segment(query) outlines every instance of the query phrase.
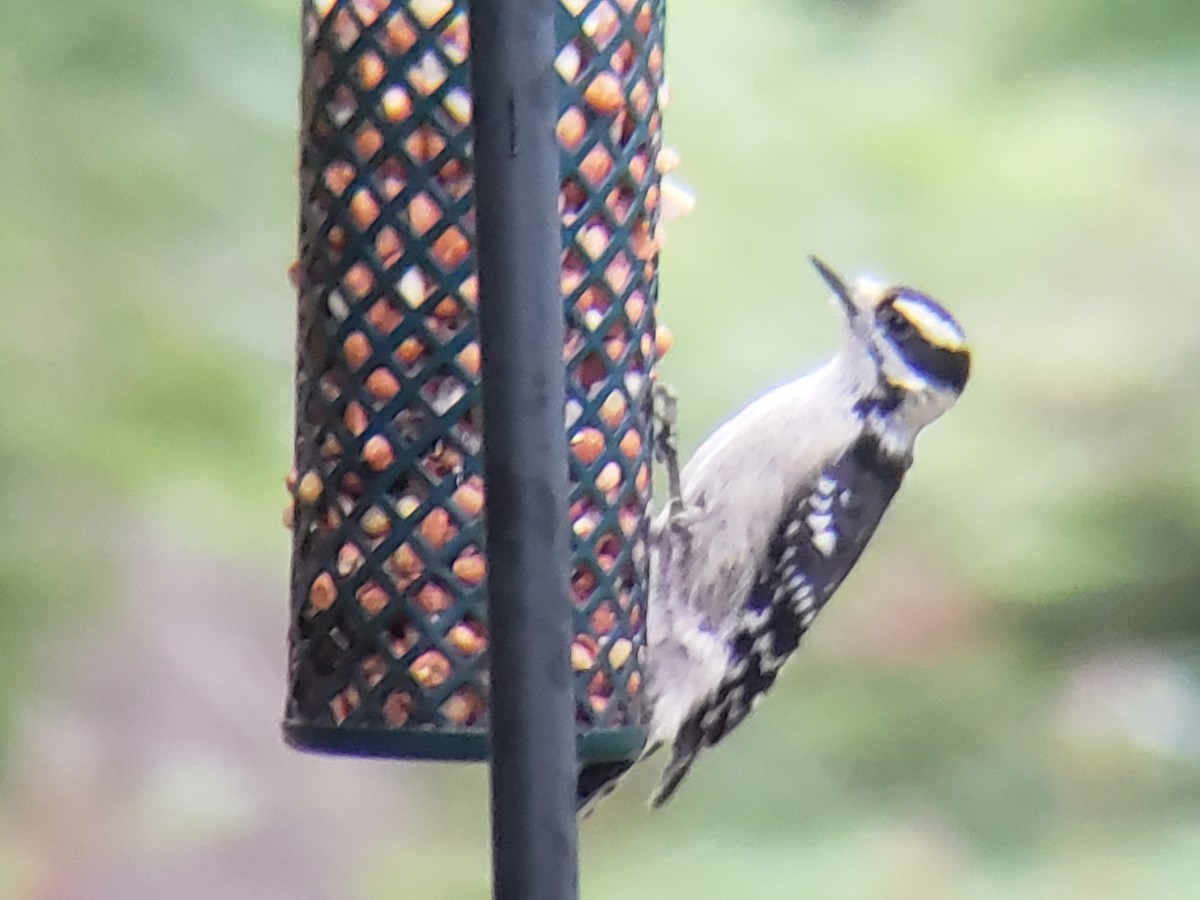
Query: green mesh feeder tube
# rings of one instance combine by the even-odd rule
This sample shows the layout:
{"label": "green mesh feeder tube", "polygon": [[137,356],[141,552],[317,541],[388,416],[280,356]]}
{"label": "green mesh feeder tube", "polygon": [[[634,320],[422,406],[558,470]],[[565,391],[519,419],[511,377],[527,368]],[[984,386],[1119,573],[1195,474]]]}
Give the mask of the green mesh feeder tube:
{"label": "green mesh feeder tube", "polygon": [[[309,0],[304,4],[301,137],[295,464],[289,483],[294,500],[288,695],[283,729],[290,744],[308,750],[407,758],[484,759],[488,754],[488,621],[477,272],[475,267],[469,38],[466,0]],[[563,311],[566,323],[564,437],[570,446],[571,604],[576,627],[572,646],[579,755],[592,761],[635,757],[644,740],[641,661],[645,637],[657,269],[663,0],[562,0],[557,15]]]}

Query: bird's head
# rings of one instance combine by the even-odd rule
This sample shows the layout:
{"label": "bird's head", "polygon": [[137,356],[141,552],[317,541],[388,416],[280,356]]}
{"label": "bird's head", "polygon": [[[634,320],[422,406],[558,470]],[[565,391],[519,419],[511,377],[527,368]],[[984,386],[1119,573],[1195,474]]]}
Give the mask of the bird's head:
{"label": "bird's head", "polygon": [[852,359],[867,361],[864,367],[875,384],[863,385],[890,420],[906,423],[914,434],[950,408],[961,394],[970,374],[971,353],[962,327],[942,305],[925,294],[903,285],[891,285],[865,278],[848,283],[816,257],[809,259],[833,292],[847,320],[846,350]]}

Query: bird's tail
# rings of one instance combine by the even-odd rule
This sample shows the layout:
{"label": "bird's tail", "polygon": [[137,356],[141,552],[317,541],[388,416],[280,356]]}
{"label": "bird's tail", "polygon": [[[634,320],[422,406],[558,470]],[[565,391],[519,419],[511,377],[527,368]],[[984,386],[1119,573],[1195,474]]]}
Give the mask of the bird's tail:
{"label": "bird's tail", "polygon": [[576,811],[579,818],[587,818],[599,802],[614,791],[620,779],[633,765],[633,760],[612,761],[588,763],[581,768],[577,777]]}
{"label": "bird's tail", "polygon": [[700,726],[699,716],[692,716],[681,728],[672,746],[672,755],[662,774],[650,801],[652,808],[659,808],[669,800],[686,776],[700,751],[708,743],[705,732]]}

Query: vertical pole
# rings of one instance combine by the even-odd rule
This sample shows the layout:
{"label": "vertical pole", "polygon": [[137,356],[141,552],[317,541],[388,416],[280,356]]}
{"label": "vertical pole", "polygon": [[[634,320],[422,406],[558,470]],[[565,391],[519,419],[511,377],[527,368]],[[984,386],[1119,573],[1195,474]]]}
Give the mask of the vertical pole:
{"label": "vertical pole", "polygon": [[578,895],[577,833],[574,812],[575,749],[573,688],[569,660],[571,617],[568,598],[567,463],[564,424],[563,312],[559,286],[561,242],[558,212],[559,158],[554,132],[556,105],[554,14],[557,0],[471,0],[470,17],[483,388],[491,656],[491,770],[493,833],[493,895],[496,900],[574,900]]}

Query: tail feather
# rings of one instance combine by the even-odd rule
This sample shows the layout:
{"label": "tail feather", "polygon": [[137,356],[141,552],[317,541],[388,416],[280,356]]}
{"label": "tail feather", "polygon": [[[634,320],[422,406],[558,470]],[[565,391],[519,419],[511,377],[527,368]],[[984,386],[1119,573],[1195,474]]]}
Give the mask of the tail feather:
{"label": "tail feather", "polygon": [[634,765],[632,760],[588,763],[581,768],[577,777],[576,811],[579,818],[586,818],[599,802],[614,791],[620,779]]}
{"label": "tail feather", "polygon": [[684,724],[677,735],[672,747],[672,756],[662,773],[659,783],[652,796],[650,803],[653,808],[659,808],[670,799],[688,773],[700,751],[706,743],[705,735],[698,716],[692,716]]}
{"label": "tail feather", "polygon": [[650,800],[651,807],[657,809],[664,805],[671,797],[687,775],[697,754],[693,753],[685,757],[679,757],[673,760],[671,765],[664,771],[661,779]]}
{"label": "tail feather", "polygon": [[[704,748],[716,745],[734,728],[743,721],[775,679],[775,672],[762,673],[756,664],[747,666],[738,678],[727,681],[712,698],[698,706],[681,727],[672,747],[672,756],[663,772],[658,786],[651,799],[651,805],[656,809],[669,800],[689,772],[699,754]],[[745,688],[752,683],[757,687],[752,694]]]}

